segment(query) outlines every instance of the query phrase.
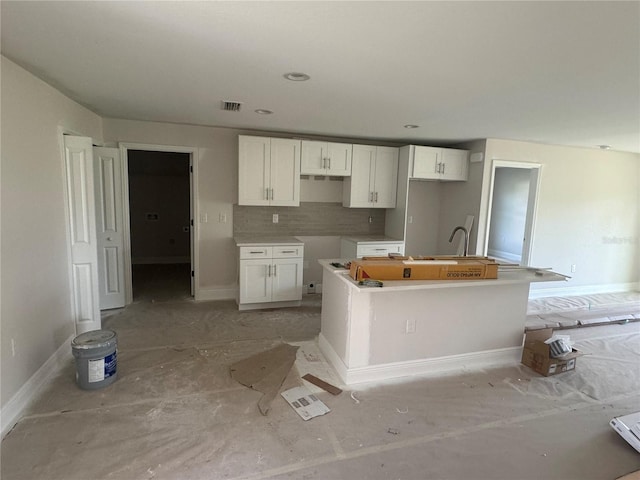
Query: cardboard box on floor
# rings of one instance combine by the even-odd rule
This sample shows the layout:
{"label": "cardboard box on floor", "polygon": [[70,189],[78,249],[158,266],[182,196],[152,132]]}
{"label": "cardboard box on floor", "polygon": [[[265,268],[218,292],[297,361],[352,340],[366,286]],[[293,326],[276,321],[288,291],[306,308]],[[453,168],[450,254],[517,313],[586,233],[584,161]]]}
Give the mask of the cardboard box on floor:
{"label": "cardboard box on floor", "polygon": [[361,260],[355,260],[351,262],[350,277],[357,281],[366,279],[385,280],[462,280],[485,279],[496,279],[498,275],[498,263],[493,259],[485,257],[461,257],[447,256],[425,257],[395,257],[390,258],[386,257],[365,257]]}
{"label": "cardboard box on floor", "polygon": [[553,329],[549,328],[531,331],[526,332],[522,356],[522,363],[542,375],[547,376],[551,376],[575,369],[577,358],[583,354],[574,348],[571,352],[561,358],[551,358],[549,345],[543,342],[553,335]]}

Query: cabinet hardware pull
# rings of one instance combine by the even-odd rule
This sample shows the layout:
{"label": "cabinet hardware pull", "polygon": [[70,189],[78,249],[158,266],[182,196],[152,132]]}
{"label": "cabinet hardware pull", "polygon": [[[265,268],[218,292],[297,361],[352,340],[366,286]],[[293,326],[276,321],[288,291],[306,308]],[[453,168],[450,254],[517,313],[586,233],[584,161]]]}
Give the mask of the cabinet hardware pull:
{"label": "cabinet hardware pull", "polygon": [[263,251],[250,251],[251,254],[262,254],[266,252]]}
{"label": "cabinet hardware pull", "polygon": [[443,176],[445,173],[446,165],[443,161],[442,166],[442,172]]}
{"label": "cabinet hardware pull", "polygon": [[267,276],[270,277],[271,277],[271,265],[268,265],[268,271]]}
{"label": "cabinet hardware pull", "polygon": [[273,275],[274,277],[277,276],[277,269],[276,271],[277,265],[273,265]]}
{"label": "cabinet hardware pull", "polygon": [[375,201],[377,204],[378,200],[378,193],[376,190],[375,195]]}
{"label": "cabinet hardware pull", "polygon": [[275,189],[271,188],[271,200],[275,199],[274,198],[274,190]]}
{"label": "cabinet hardware pull", "polygon": [[329,156],[328,161],[328,168],[330,171],[331,167],[331,159]]}
{"label": "cabinet hardware pull", "polygon": [[280,253],[296,253],[296,251],[294,250],[284,250]]}

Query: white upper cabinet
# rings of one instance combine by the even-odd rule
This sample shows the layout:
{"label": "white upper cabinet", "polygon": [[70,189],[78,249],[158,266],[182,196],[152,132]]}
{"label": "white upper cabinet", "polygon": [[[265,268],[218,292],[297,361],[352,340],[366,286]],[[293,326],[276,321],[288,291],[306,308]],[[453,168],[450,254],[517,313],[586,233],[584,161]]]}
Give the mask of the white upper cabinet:
{"label": "white upper cabinet", "polygon": [[318,141],[302,140],[301,170],[300,174],[307,175],[340,176],[347,176],[351,175],[352,153],[352,145],[348,144]]}
{"label": "white upper cabinet", "polygon": [[265,137],[247,136],[239,135],[239,205],[274,206],[299,206],[300,190],[300,163],[301,141],[297,140]]}
{"label": "white upper cabinet", "polygon": [[399,148],[363,145],[353,145],[352,173],[350,178],[345,178],[343,186],[343,206],[348,207],[373,208],[395,208],[396,200]]}
{"label": "white upper cabinet", "polygon": [[465,150],[420,146],[414,146],[413,157],[410,172],[410,178],[419,179],[450,181],[466,181],[468,177],[468,158],[469,152]]}

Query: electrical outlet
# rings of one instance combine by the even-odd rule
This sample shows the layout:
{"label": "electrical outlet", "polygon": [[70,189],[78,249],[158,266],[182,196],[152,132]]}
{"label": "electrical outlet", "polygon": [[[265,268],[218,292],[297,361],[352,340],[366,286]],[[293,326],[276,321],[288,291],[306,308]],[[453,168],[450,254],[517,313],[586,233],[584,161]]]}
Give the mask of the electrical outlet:
{"label": "electrical outlet", "polygon": [[219,212],[219,223],[227,223],[227,218],[226,214],[221,212],[220,214]]}
{"label": "electrical outlet", "polygon": [[411,318],[406,320],[406,333],[415,333],[416,331],[416,322],[415,318]]}
{"label": "electrical outlet", "polygon": [[16,353],[15,341],[12,337],[11,342],[11,347],[12,357],[15,357]]}
{"label": "electrical outlet", "polygon": [[208,214],[206,213],[201,213],[200,216],[200,223],[207,223],[208,221]]}
{"label": "electrical outlet", "polygon": [[272,219],[272,221],[274,224],[279,222],[279,215],[277,214],[273,214]]}
{"label": "electrical outlet", "polygon": [[575,273],[576,271],[576,264],[572,264],[571,267],[571,273]]}
{"label": "electrical outlet", "polygon": [[413,216],[408,216],[408,223],[411,224],[413,223]]}

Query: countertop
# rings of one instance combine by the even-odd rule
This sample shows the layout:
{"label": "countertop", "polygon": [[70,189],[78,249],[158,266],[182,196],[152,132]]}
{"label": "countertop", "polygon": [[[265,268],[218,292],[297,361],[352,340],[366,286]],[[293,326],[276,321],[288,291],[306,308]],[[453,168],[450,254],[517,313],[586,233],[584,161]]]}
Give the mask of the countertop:
{"label": "countertop", "polygon": [[344,240],[350,241],[355,243],[366,244],[378,243],[382,242],[389,243],[404,243],[403,241],[382,235],[363,235],[361,236],[342,236],[341,238]]}
{"label": "countertop", "polygon": [[317,260],[325,269],[341,277],[345,282],[358,291],[377,292],[401,291],[443,288],[455,288],[477,286],[500,285],[518,283],[530,283],[556,281],[566,281],[567,277],[547,269],[516,269],[510,268],[498,270],[498,279],[460,280],[383,280],[384,287],[361,286],[349,276],[349,270],[335,267],[330,263],[339,263],[344,264],[350,260],[342,259]]}
{"label": "countertop", "polygon": [[304,242],[293,236],[239,236],[234,238],[237,247],[248,246],[273,245],[304,245]]}

